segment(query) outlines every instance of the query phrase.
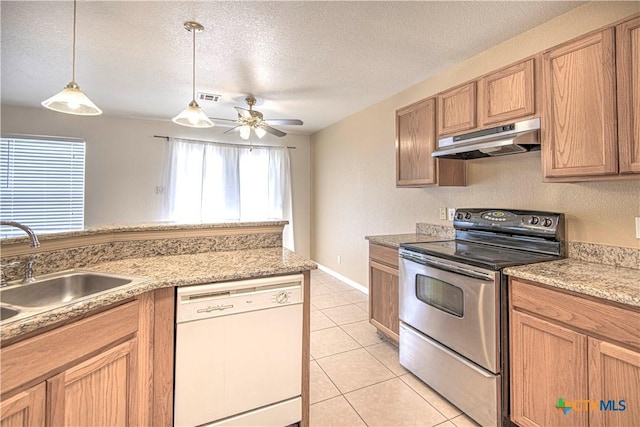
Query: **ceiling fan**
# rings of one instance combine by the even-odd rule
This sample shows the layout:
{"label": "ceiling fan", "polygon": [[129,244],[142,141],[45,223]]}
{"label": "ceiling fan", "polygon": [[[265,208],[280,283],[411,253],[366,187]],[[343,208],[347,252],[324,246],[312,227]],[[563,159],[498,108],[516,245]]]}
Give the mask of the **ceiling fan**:
{"label": "ceiling fan", "polygon": [[240,107],[234,107],[238,113],[238,117],[235,121],[226,119],[212,119],[222,121],[230,121],[237,124],[234,127],[224,132],[226,134],[234,132],[240,132],[240,137],[248,141],[252,129],[260,139],[267,133],[280,137],[285,136],[286,133],[271,126],[274,125],[302,125],[304,121],[297,119],[271,119],[265,120],[261,112],[253,109],[253,107],[256,103],[256,98],[252,96],[248,96],[245,100],[249,108],[248,110]]}

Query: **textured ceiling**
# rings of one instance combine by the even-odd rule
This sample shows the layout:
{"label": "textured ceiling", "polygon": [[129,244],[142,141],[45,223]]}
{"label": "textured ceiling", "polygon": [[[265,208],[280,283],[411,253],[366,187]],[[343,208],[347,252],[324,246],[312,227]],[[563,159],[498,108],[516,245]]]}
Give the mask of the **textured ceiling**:
{"label": "textured ceiling", "polygon": [[[562,1],[458,2],[368,2],[358,1],[336,2],[102,1],[79,1],[77,5],[77,47],[76,80],[82,89],[107,115],[168,120],[186,107],[191,98],[192,35],[182,27],[184,21],[195,20],[205,26],[205,31],[197,35],[196,91],[223,95],[219,103],[199,102],[210,117],[236,119],[234,105],[243,106],[245,95],[252,94],[259,98],[257,107],[267,118],[300,118],[306,123],[301,127],[281,127],[287,131],[310,134],[407,88],[501,42],[566,12],[582,3]],[[71,79],[72,1],[6,1],[0,2],[1,24],[1,96],[3,104],[34,106],[62,89]]]}

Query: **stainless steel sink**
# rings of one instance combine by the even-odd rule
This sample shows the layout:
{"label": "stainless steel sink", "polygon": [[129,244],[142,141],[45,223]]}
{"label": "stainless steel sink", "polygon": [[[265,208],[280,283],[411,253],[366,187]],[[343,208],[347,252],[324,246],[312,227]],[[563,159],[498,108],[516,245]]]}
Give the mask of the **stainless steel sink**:
{"label": "stainless steel sink", "polygon": [[19,314],[21,312],[17,309],[15,309],[10,307],[0,306],[0,321],[4,321],[5,320],[13,317]]}
{"label": "stainless steel sink", "polygon": [[71,270],[39,277],[36,281],[25,284],[16,284],[0,289],[0,296],[2,321],[11,319],[11,321],[44,311],[53,309],[83,300],[122,286],[141,283],[149,279],[145,277],[137,277],[125,276],[89,271]]}

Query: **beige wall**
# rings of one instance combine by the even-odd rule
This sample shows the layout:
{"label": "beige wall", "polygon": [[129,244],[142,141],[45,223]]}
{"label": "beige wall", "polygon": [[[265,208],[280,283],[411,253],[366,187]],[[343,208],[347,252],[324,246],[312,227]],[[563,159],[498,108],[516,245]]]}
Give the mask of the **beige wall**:
{"label": "beige wall", "polygon": [[[1,113],[1,129],[3,135],[10,133],[84,138],[86,142],[86,158],[85,221],[87,226],[149,222],[162,220],[162,195],[156,193],[156,187],[163,185],[163,172],[166,142],[152,135],[160,135],[226,142],[241,142],[238,135],[222,135],[229,128],[193,129],[176,125],[169,121],[140,120],[111,117],[105,115],[96,117],[79,117],[52,112],[43,108],[29,108],[3,105]],[[292,174],[293,217],[296,251],[304,256],[310,256],[310,137],[290,134],[282,138],[267,136],[258,143],[263,144],[294,146],[295,150],[290,150]]]}
{"label": "beige wall", "polygon": [[[568,240],[640,248],[640,240],[635,239],[634,217],[640,216],[640,181],[596,182],[575,184],[541,183],[540,152],[467,161],[468,187],[433,187],[414,189],[395,187],[395,110],[448,88],[640,11],[640,2],[600,2],[587,4],[480,54],[434,77],[347,118],[312,136],[312,259],[363,285],[367,285],[368,244],[364,237],[368,235],[414,232],[416,222],[450,224],[439,219],[438,207],[483,207],[546,210],[564,212],[567,218]],[[343,263],[336,263],[339,255]]]}

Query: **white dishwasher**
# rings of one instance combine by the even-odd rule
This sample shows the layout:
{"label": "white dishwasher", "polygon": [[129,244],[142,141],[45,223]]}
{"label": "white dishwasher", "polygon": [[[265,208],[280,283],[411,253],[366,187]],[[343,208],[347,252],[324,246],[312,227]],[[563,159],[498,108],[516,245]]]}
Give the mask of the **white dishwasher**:
{"label": "white dishwasher", "polygon": [[300,421],[302,412],[301,387],[302,378],[303,274],[182,287],[177,288],[174,400],[174,426],[286,426]]}

